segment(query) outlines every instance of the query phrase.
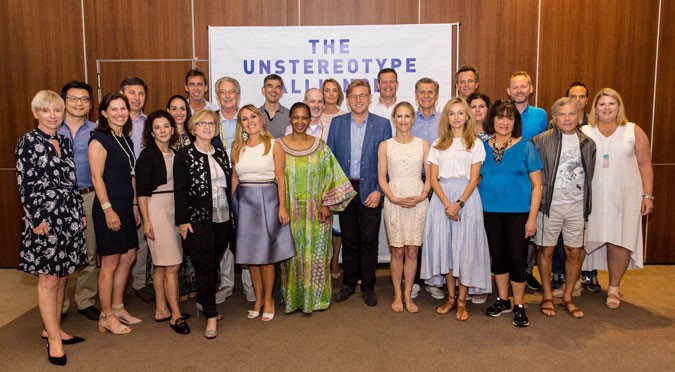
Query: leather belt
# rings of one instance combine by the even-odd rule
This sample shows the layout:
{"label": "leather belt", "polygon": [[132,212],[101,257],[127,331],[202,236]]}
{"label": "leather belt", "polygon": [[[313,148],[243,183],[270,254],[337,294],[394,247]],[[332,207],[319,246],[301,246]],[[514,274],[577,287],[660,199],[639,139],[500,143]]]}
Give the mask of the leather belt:
{"label": "leather belt", "polygon": [[81,195],[87,194],[94,191],[94,187],[90,187],[88,188],[84,188],[79,190],[79,191]]}

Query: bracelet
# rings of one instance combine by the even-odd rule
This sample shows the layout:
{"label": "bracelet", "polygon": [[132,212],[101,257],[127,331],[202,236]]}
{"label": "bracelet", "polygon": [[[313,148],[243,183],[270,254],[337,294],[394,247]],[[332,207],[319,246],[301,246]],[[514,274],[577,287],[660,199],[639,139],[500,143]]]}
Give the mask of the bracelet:
{"label": "bracelet", "polygon": [[112,206],[110,202],[105,203],[101,204],[101,206],[102,210],[106,210],[111,208]]}
{"label": "bracelet", "polygon": [[647,199],[653,200],[656,198],[653,195],[649,194],[644,194],[643,193],[642,198]]}

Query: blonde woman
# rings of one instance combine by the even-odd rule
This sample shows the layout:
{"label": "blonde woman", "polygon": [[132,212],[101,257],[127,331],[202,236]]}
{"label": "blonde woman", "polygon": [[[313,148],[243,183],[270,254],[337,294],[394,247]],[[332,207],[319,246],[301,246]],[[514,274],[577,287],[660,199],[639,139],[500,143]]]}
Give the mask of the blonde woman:
{"label": "blonde woman", "polygon": [[232,162],[234,170],[232,177],[233,200],[236,223],[236,240],[238,248],[235,253],[235,262],[239,264],[248,264],[255,294],[254,308],[248,311],[248,318],[253,319],[258,317],[262,311],[262,320],[266,322],[274,319],[275,309],[272,295],[275,279],[275,263],[285,260],[295,255],[295,247],[288,224],[290,219],[285,202],[286,190],[284,173],[285,161],[285,154],[281,146],[271,135],[259,109],[250,104],[241,108],[237,116],[237,124],[232,151]]}

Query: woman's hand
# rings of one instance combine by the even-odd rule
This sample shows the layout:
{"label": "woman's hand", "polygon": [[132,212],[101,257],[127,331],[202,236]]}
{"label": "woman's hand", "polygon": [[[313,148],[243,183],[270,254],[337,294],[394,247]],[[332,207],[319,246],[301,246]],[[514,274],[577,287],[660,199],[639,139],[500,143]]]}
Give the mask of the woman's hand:
{"label": "woman's hand", "polygon": [[280,206],[279,210],[278,215],[279,222],[283,225],[285,225],[289,223],[290,219],[287,211],[285,207]]}
{"label": "woman's hand", "polygon": [[86,217],[83,216],[82,219],[82,224],[83,228],[81,229],[85,230],[87,227],[87,222]]}
{"label": "woman's hand", "polygon": [[155,240],[154,229],[151,222],[149,221],[145,221],[145,222],[143,225],[144,230],[144,234],[148,239]]}
{"label": "woman's hand", "polygon": [[138,226],[141,222],[141,217],[138,206],[134,204],[133,209],[134,217],[135,221],[135,225]]}
{"label": "woman's hand", "polygon": [[105,217],[107,226],[110,230],[115,231],[119,231],[121,228],[121,222],[117,213],[112,208],[105,209],[104,212]]}
{"label": "woman's hand", "polygon": [[40,235],[49,236],[49,230],[48,225],[46,221],[42,221],[42,223],[36,227],[32,229],[33,233]]}
{"label": "woman's hand", "polygon": [[398,205],[404,208],[411,208],[415,206],[415,203],[412,197],[401,197],[391,196],[393,197],[389,199],[393,204]]}
{"label": "woman's hand", "polygon": [[641,216],[645,216],[653,212],[654,207],[654,203],[653,199],[643,198],[641,204]]}
{"label": "woman's hand", "polygon": [[532,237],[536,234],[537,228],[536,223],[536,219],[529,219],[529,217],[525,225],[525,239],[528,239]]}
{"label": "woman's hand", "polygon": [[179,232],[183,240],[185,240],[188,232],[193,233],[194,233],[194,231],[190,223],[185,223],[187,224],[183,224],[179,225]]}
{"label": "woman's hand", "polygon": [[459,221],[460,217],[458,213],[461,208],[460,207],[459,203],[455,202],[456,203],[450,203],[447,207],[446,205],[445,212],[447,217],[454,221]]}
{"label": "woman's hand", "polygon": [[320,223],[326,223],[331,217],[331,213],[329,208],[325,206],[322,206],[319,211],[319,213],[318,218]]}

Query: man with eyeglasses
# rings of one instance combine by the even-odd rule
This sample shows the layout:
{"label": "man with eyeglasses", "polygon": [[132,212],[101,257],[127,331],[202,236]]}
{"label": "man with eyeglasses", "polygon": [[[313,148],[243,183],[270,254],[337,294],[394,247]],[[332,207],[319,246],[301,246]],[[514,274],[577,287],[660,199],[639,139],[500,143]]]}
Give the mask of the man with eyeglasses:
{"label": "man with eyeglasses", "polygon": [[[132,127],[130,135],[133,144],[134,154],[137,159],[142,149],[142,135],[145,122],[147,115],[143,113],[148,87],[146,83],[140,78],[136,77],[126,77],[120,84],[120,93],[126,97],[129,102],[129,115],[132,122]],[[148,267],[152,268],[148,261],[148,247],[143,228],[143,220],[137,230],[139,244],[136,255],[136,261],[131,269],[132,279],[132,286],[135,292],[142,301],[147,302],[151,302],[154,298],[154,287],[147,281],[152,279],[148,272]]]}
{"label": "man with eyeglasses", "polygon": [[369,112],[368,108],[371,101],[371,89],[367,80],[357,79],[351,82],[347,89],[347,96],[350,113],[332,118],[327,143],[358,194],[339,215],[343,241],[342,251],[344,275],[343,286],[335,298],[336,302],[346,301],[354,292],[357,284],[361,279],[361,289],[366,306],[374,306],[378,303],[374,289],[376,281],[375,273],[378,257],[378,238],[381,220],[382,201],[383,195],[378,183],[377,168],[377,155],[379,143],[393,137],[389,120]]}
{"label": "man with eyeglasses", "polygon": [[395,133],[395,124],[391,117],[393,108],[398,102],[397,93],[398,85],[397,74],[395,70],[391,68],[386,68],[379,71],[377,78],[377,86],[380,94],[377,101],[372,103],[370,110],[375,114],[389,120],[391,125],[392,133]]}
{"label": "man with eyeglasses", "polygon": [[[73,143],[74,157],[77,180],[77,185],[83,200],[83,205],[88,223],[92,222],[92,208],[95,196],[88,159],[88,145],[92,132],[96,129],[96,124],[88,120],[88,114],[92,106],[92,88],[86,82],[72,81],[63,86],[61,90],[61,96],[65,102],[65,113],[64,122],[58,130],[59,133],[71,139]],[[91,320],[99,320],[100,310],[95,307],[98,288],[98,275],[96,241],[93,226],[84,230],[84,235],[87,254],[87,260],[85,265],[78,273],[75,291],[75,300],[79,313]],[[67,314],[70,304],[68,295],[64,294],[62,314]]]}
{"label": "man with eyeglasses", "polygon": [[290,119],[288,109],[279,103],[284,94],[283,87],[284,86],[283,79],[278,74],[270,74],[265,77],[261,91],[266,101],[259,108],[270,132],[274,138],[280,138],[284,135]]}
{"label": "man with eyeglasses", "polygon": [[462,65],[455,74],[454,78],[456,87],[457,95],[461,98],[466,99],[472,94],[478,91],[479,83],[479,75],[478,70],[475,66],[469,65]]}
{"label": "man with eyeglasses", "polygon": [[[231,150],[234,139],[236,133],[238,108],[241,90],[239,82],[235,79],[229,76],[225,76],[218,79],[215,84],[217,96],[220,108],[216,113],[219,119],[218,125],[218,135],[212,140],[212,144],[218,147],[225,148],[229,159],[231,159]],[[222,303],[233,294],[235,270],[234,258],[231,245],[230,249],[226,250],[220,262],[220,278],[219,287],[216,293],[216,304]],[[255,297],[250,274],[249,269],[243,266],[241,275],[243,288],[247,301],[251,302],[255,301]]]}
{"label": "man with eyeglasses", "polygon": [[219,106],[210,102],[205,98],[205,94],[208,90],[208,81],[205,74],[199,69],[191,69],[186,73],[185,82],[185,90],[189,96],[188,101],[192,115],[193,113],[202,109],[207,109],[213,111],[218,111]]}

